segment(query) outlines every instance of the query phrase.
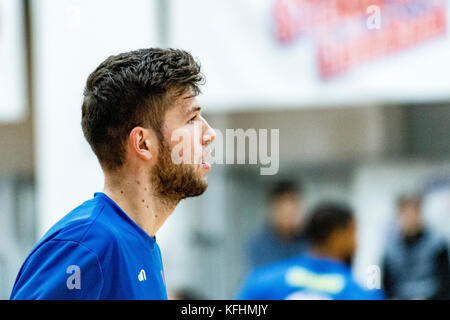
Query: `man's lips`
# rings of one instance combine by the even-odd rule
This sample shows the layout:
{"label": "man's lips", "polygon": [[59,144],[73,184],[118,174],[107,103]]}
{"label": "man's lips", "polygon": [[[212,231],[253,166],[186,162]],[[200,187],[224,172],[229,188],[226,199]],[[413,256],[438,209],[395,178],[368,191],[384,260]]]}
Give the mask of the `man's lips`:
{"label": "man's lips", "polygon": [[206,170],[207,171],[211,170],[211,164],[207,162],[203,161],[202,164],[202,168]]}
{"label": "man's lips", "polygon": [[202,168],[206,170],[207,171],[211,170],[211,164],[208,162],[207,161],[211,156],[211,149],[208,147],[207,147],[203,150],[202,167]]}

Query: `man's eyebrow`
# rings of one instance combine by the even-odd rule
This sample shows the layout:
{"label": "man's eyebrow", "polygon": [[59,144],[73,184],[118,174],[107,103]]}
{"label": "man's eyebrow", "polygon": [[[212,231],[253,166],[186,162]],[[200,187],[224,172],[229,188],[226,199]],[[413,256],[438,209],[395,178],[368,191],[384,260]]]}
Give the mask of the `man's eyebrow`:
{"label": "man's eyebrow", "polygon": [[196,112],[201,110],[201,107],[200,106],[196,106],[194,107],[188,108],[186,111],[186,115],[189,115]]}
{"label": "man's eyebrow", "polygon": [[184,97],[182,98],[185,99],[191,99],[197,96],[193,94],[191,95],[187,95]]}

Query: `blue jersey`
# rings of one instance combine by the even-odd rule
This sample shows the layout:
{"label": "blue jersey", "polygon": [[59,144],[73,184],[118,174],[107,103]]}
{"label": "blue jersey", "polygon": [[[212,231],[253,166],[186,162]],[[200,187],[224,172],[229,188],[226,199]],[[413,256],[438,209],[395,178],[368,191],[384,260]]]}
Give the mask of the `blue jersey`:
{"label": "blue jersey", "polygon": [[46,233],[31,252],[20,269],[11,294],[11,299],[148,299],[167,299],[161,253],[155,238],[151,237],[128,217],[115,202],[103,193],[95,193],[94,198],[85,202],[65,216]]}
{"label": "blue jersey", "polygon": [[246,280],[238,296],[238,299],[245,300],[361,300],[382,299],[384,295],[378,290],[364,290],[353,280],[351,269],[346,265],[335,260],[320,258],[309,255],[303,255],[298,257],[285,260],[258,268],[251,273]]}

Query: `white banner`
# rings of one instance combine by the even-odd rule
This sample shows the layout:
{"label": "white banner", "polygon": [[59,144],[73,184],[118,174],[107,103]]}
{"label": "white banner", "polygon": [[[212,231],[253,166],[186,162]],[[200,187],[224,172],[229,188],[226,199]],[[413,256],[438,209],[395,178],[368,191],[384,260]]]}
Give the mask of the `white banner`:
{"label": "white banner", "polygon": [[367,104],[440,100],[450,100],[450,82],[447,75],[450,70],[450,41],[447,30],[449,7],[447,0],[251,0],[190,0],[171,0],[170,46],[186,48],[201,61],[207,82],[204,91],[203,102],[216,111],[249,108],[299,107]]}

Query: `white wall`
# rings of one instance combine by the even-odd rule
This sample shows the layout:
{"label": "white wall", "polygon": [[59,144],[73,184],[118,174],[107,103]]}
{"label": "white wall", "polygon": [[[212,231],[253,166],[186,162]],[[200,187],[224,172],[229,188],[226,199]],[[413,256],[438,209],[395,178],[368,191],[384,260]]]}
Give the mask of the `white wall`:
{"label": "white wall", "polygon": [[0,122],[18,122],[25,118],[27,109],[26,86],[26,78],[25,41],[23,9],[23,1],[11,0],[0,0],[0,98]]}
{"label": "white wall", "polygon": [[34,54],[33,58],[35,91],[35,139],[37,194],[39,222],[39,233],[43,234],[48,228],[77,205],[93,196],[94,192],[101,190],[103,186],[103,176],[99,165],[83,136],[81,128],[81,106],[83,89],[89,73],[93,71],[97,65],[110,55],[145,47],[157,46],[156,14],[155,1],[141,0],[128,1],[124,0],[32,0],[32,22]]}

